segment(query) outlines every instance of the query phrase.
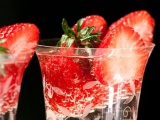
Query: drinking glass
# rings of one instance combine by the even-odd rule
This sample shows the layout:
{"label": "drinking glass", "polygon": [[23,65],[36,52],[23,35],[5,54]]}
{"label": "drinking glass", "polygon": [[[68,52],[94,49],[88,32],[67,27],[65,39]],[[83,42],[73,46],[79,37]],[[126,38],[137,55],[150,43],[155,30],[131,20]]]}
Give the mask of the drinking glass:
{"label": "drinking glass", "polygon": [[[42,75],[44,97],[45,103],[46,116],[46,120],[68,120],[72,119],[81,120],[137,120],[139,102],[144,72],[151,53],[155,45],[152,43],[146,43],[146,47],[130,48],[75,48],[55,47],[55,40],[51,39],[46,40],[41,40],[36,50],[36,54],[39,62]],[[139,58],[144,58],[142,60]]]}
{"label": "drinking glass", "polygon": [[34,53],[34,52],[32,49],[31,51],[20,53],[19,52],[18,56],[17,56],[13,54],[5,53],[0,53],[0,120],[16,120],[16,113],[18,105],[19,96],[21,87],[21,84],[23,76],[25,69],[28,65],[29,62],[31,58]]}

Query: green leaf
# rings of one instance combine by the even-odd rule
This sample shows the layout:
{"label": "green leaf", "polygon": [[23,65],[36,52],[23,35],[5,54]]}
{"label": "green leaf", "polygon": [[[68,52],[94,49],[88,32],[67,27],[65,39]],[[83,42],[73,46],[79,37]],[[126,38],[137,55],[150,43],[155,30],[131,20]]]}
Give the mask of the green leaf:
{"label": "green leaf", "polygon": [[76,29],[78,33],[81,29],[81,27],[83,22],[83,18],[79,19],[81,20],[78,20],[77,24],[76,28],[77,27]]}
{"label": "green leaf", "polygon": [[9,52],[9,50],[7,48],[0,46],[0,52]]}
{"label": "green leaf", "polygon": [[74,41],[74,39],[72,38],[68,38],[66,43],[66,47],[70,47]]}
{"label": "green leaf", "polygon": [[93,43],[97,43],[102,41],[99,38],[100,34],[102,33],[98,32],[100,33],[92,33],[95,28],[94,26],[89,26],[82,28],[82,23],[83,25],[84,18],[79,19],[76,24],[76,28],[76,32],[74,32],[75,30],[74,30],[68,26],[68,24],[65,18],[63,18],[62,21],[62,28],[64,32],[64,33],[61,37],[61,39],[57,42],[57,46],[62,46],[69,47],[73,45],[77,45],[75,46],[82,48],[88,47],[92,47],[90,48],[94,47]]}
{"label": "green leaf", "polygon": [[99,38],[99,34],[91,34],[90,36],[86,36],[80,39],[80,41],[88,40],[89,41],[97,41],[101,42],[101,40]]}
{"label": "green leaf", "polygon": [[75,32],[69,27],[67,21],[66,22],[65,18],[63,18],[62,23],[62,28],[65,34],[69,36],[70,37],[71,37],[75,36]]}
{"label": "green leaf", "polygon": [[89,36],[92,32],[94,28],[94,26],[88,26],[90,27],[85,27],[79,31],[78,36],[78,38],[83,38]]}
{"label": "green leaf", "polygon": [[63,45],[64,43],[66,47],[70,47],[74,41],[76,39],[73,37],[68,37],[65,33],[64,36],[63,34],[60,40],[60,41],[57,42],[57,46],[59,46],[59,47]]}
{"label": "green leaf", "polygon": [[64,34],[65,35],[62,35],[60,40],[57,42],[57,46],[60,47],[67,41],[68,36]]}

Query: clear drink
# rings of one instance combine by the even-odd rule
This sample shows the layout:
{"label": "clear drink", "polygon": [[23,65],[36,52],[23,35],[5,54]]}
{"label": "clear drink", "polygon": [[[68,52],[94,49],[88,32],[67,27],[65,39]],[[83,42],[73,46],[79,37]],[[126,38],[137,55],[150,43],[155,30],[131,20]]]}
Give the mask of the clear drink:
{"label": "clear drink", "polygon": [[[141,88],[143,79],[144,72],[150,55],[155,45],[151,43],[144,48],[125,49],[117,48],[113,49],[101,48],[67,48],[51,46],[47,46],[48,41],[43,40],[43,45],[38,45],[36,52],[40,65],[43,81],[44,97],[45,101],[46,113],[46,120],[66,120],[73,119],[96,120],[100,119],[103,120],[135,120],[137,119]],[[144,64],[139,66],[137,63],[141,57],[144,57],[147,56],[144,61]],[[130,54],[133,54],[141,50],[140,54],[135,54],[134,57],[130,57]]]}

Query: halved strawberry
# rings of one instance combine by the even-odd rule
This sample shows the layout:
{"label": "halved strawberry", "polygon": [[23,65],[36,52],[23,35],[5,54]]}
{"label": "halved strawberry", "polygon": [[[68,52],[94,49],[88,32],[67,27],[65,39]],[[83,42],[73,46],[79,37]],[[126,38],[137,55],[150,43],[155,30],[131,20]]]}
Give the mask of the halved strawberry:
{"label": "halved strawberry", "polygon": [[[0,29],[0,52],[9,52],[14,54],[15,58],[19,60],[23,60],[25,62],[13,61],[15,60],[8,62],[10,63],[6,64],[0,61],[0,114],[3,114],[8,111],[17,106],[20,90],[22,79],[24,72],[25,69],[32,57],[36,48],[39,38],[39,29],[34,24],[28,23],[18,23],[9,26],[5,26],[1,28]],[[6,57],[3,54],[0,57],[2,58]],[[4,60],[6,59],[9,60],[6,58]]]}
{"label": "halved strawberry", "polygon": [[[39,32],[40,34],[39,30],[36,25],[29,23],[17,23],[9,26],[5,26],[1,28],[0,29],[0,38],[1,40],[5,40],[5,42],[1,43],[0,46],[2,46],[10,50],[10,52],[14,53],[17,57],[18,56],[24,52],[29,52],[33,50],[35,50],[36,47],[39,39]],[[31,53],[31,57],[33,55],[34,51]],[[32,58],[30,57],[28,60],[29,60]]]}
{"label": "halved strawberry", "polygon": [[[134,31],[131,27],[121,26],[120,27],[116,27],[109,32],[105,37],[104,40],[107,43],[102,47],[107,47],[108,49],[105,56],[101,58],[96,60],[94,63],[94,70],[95,74],[99,81],[104,84],[108,84],[112,85],[116,83],[128,81],[128,80],[133,79],[137,80],[142,79],[145,67],[148,59],[149,53],[145,48],[145,45],[143,41],[140,37],[138,33]],[[100,50],[95,54],[98,54],[102,51]]]}
{"label": "halved strawberry", "polygon": [[128,14],[118,20],[112,24],[111,25],[109,28],[109,30],[110,30],[117,26],[122,26],[122,25],[126,26],[133,27],[136,32],[138,32],[142,39],[146,41],[151,42],[153,41],[153,34],[154,30],[155,22],[154,18],[152,17],[148,11],[144,10],[137,10],[139,11],[135,11]]}

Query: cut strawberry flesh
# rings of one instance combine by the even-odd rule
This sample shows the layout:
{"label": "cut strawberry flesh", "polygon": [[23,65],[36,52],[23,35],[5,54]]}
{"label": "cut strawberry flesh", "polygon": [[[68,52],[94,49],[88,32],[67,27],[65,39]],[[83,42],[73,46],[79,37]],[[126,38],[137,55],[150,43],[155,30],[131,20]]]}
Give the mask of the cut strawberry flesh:
{"label": "cut strawberry flesh", "polygon": [[39,38],[39,29],[34,24],[26,23],[16,23],[18,24],[14,24],[9,26],[5,26],[1,28],[0,29],[0,39],[6,39],[6,43],[5,41],[2,45],[1,43],[0,46],[2,46],[8,48],[11,52],[15,54],[15,56],[18,56],[23,55],[23,52],[30,52],[31,55],[28,57],[28,61],[30,60],[34,53],[34,51],[37,45]]}
{"label": "cut strawberry flesh", "polygon": [[114,27],[121,26],[128,26],[134,28],[135,31],[138,32],[142,39],[148,42],[152,42],[153,40],[153,35],[155,23],[154,19],[152,17],[147,11],[143,10],[139,10],[139,11],[132,12],[126,15],[115,22],[110,26],[108,31],[114,28]]}
{"label": "cut strawberry flesh", "polygon": [[[153,31],[154,22],[148,17],[145,12],[142,12],[140,16],[146,15],[148,19],[143,21],[144,23],[140,23],[142,19],[134,14],[135,19],[133,19],[133,15],[129,16],[129,15],[119,20],[112,25],[111,26],[106,33],[106,29],[107,25],[104,19],[100,20],[99,16],[87,16],[84,20],[82,27],[83,28],[87,26],[95,26],[95,32],[102,32],[102,36],[99,38],[103,39],[99,47],[100,48],[107,48],[105,49],[98,49],[94,55],[96,56],[92,58],[81,55],[84,57],[78,57],[73,55],[74,51],[72,50],[77,46],[72,46],[69,51],[64,54],[63,50],[56,54],[52,53],[48,54],[42,53],[37,52],[38,57],[42,73],[45,99],[46,104],[47,108],[51,109],[57,114],[63,114],[66,116],[71,116],[65,114],[71,114],[78,115],[83,114],[87,106],[96,107],[101,105],[108,104],[109,99],[110,87],[113,88],[114,100],[119,99],[120,95],[135,95],[140,92],[144,72],[150,53],[150,51],[146,49],[146,41],[152,41],[152,37],[151,35]],[[146,23],[150,25],[145,26],[150,29],[148,34],[144,29],[138,29]],[[75,25],[71,28],[75,31],[77,26]],[[135,20],[135,23],[132,22]],[[145,40],[141,39],[144,38]]]}
{"label": "cut strawberry flesh", "polygon": [[29,23],[18,23],[9,26],[5,26],[1,28],[0,29],[0,40],[4,40],[6,42],[1,43],[0,46],[7,48],[14,57],[15,58],[10,61],[8,59],[8,63],[2,63],[5,61],[0,62],[1,69],[2,73],[4,70],[5,74],[4,76],[1,72],[0,77],[0,114],[3,114],[8,111],[14,108],[15,107],[17,107],[19,94],[20,90],[21,83],[25,68],[26,68],[34,53],[34,51],[36,48],[39,38],[39,31],[37,27],[33,24]]}
{"label": "cut strawberry flesh", "polygon": [[[126,81],[132,79],[138,80],[139,79],[143,77],[143,75],[147,61],[149,56],[149,52],[145,49],[145,45],[143,41],[140,37],[138,33],[134,32],[134,31],[132,28],[128,27],[120,26],[122,27],[117,27],[113,30],[111,31],[105,36],[103,41],[100,46],[102,47],[106,47],[111,48],[111,52],[109,57],[108,58],[103,60],[104,61],[99,61],[95,62],[96,66],[100,66],[99,68],[97,67],[95,71],[98,78],[102,83],[111,84],[111,85],[122,81]],[[113,51],[112,49],[113,47]]]}

